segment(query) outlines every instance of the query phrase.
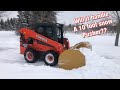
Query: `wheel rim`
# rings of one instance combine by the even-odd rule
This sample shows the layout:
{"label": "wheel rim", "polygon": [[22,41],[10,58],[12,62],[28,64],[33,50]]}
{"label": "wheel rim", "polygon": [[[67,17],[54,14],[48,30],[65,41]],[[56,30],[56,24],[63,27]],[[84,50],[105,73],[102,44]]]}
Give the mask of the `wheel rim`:
{"label": "wheel rim", "polygon": [[50,64],[54,62],[54,56],[51,54],[47,54],[45,58],[46,62]]}
{"label": "wheel rim", "polygon": [[33,54],[34,53],[28,52],[27,51],[26,56],[27,60],[32,61],[34,57]]}

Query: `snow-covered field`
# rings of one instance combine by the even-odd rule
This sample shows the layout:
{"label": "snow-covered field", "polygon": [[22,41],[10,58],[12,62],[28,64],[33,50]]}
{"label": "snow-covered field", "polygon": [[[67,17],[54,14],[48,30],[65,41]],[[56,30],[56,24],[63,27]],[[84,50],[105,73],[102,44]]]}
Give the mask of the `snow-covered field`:
{"label": "snow-covered field", "polygon": [[92,44],[93,48],[92,52],[88,49],[81,49],[81,53],[82,52],[85,54],[86,58],[86,66],[77,69],[69,70],[64,70],[57,67],[50,67],[45,65],[43,61],[37,61],[37,62],[33,64],[27,63],[26,62],[24,59],[23,55],[19,54],[19,36],[16,36],[14,32],[10,31],[1,31],[0,34],[0,78],[3,79],[117,79],[119,78],[120,80],[120,46],[116,47],[114,45],[115,36],[96,36],[88,38],[82,38],[82,36],[69,33],[65,35],[70,41],[71,46],[79,42],[84,41],[88,41]]}

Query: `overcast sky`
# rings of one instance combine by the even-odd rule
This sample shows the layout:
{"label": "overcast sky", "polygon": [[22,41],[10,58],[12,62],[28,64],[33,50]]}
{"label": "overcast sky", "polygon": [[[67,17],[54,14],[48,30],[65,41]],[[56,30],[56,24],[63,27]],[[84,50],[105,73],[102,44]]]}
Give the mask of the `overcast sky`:
{"label": "overcast sky", "polygon": [[[73,19],[79,17],[91,15],[95,15],[101,13],[99,12],[104,12],[102,11],[63,11],[59,12],[59,14],[57,16],[58,23],[69,24],[74,24]],[[17,17],[17,11],[9,11],[8,16],[9,17]],[[4,17],[5,19],[7,18],[5,17]]]}

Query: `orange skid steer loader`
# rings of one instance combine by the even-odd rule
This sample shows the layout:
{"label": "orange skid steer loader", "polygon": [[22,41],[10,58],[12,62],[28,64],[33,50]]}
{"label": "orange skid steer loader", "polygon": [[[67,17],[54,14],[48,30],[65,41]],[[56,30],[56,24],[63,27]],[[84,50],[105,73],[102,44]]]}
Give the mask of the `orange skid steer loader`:
{"label": "orange skid steer loader", "polygon": [[[41,57],[42,57],[46,65],[53,66],[58,65],[60,68],[69,69],[77,68],[85,65],[85,56],[79,51],[81,50],[76,50],[74,49],[78,49],[82,47],[91,48],[91,46],[90,44],[86,42],[82,42],[72,47],[70,47],[69,41],[66,37],[65,39],[63,33],[64,33],[63,28],[63,24],[57,24],[59,23],[54,24],[44,23],[39,23],[35,25],[33,29],[26,28],[22,28],[19,30],[20,36],[20,53],[24,55],[25,60],[29,63],[34,63]],[[74,62],[77,60],[79,62]]]}

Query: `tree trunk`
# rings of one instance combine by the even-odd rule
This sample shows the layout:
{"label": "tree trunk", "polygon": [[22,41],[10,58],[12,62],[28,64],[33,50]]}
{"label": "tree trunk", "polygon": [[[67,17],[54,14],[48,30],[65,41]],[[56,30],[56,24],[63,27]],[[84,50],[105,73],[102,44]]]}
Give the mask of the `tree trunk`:
{"label": "tree trunk", "polygon": [[117,11],[116,11],[118,18],[118,25],[116,37],[115,42],[115,46],[118,46],[119,39],[120,27],[120,19]]}
{"label": "tree trunk", "polygon": [[[118,28],[117,31],[115,42],[115,46],[118,46],[119,38],[120,28]],[[119,26],[118,25],[118,27],[119,27]]]}

